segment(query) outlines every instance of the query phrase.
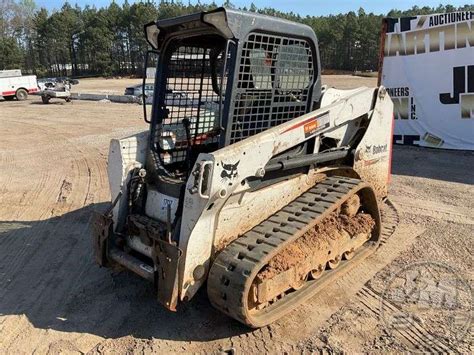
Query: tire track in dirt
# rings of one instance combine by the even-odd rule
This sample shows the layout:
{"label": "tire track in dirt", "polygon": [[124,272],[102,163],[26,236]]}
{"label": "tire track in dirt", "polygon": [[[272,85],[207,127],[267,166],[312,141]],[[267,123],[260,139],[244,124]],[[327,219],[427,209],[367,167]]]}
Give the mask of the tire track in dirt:
{"label": "tire track in dirt", "polygon": [[[61,289],[66,292],[75,281],[75,274],[80,273],[82,268],[91,264],[90,250],[86,249],[77,251],[76,246],[81,238],[88,235],[88,224],[81,220],[84,214],[80,215],[77,218],[61,217],[68,212],[67,206],[65,210],[59,209],[54,210],[55,218],[62,219],[67,218],[61,223],[57,223],[51,226],[49,222],[44,223],[44,229],[39,233],[43,236],[40,244],[47,243],[47,251],[44,246],[42,250],[47,252],[47,254],[55,256],[55,259],[50,262],[48,270],[35,280],[35,285],[32,287],[34,291],[29,294],[30,299],[32,295],[36,300],[35,306],[30,309],[31,311],[40,310],[44,299],[50,304],[52,296],[54,298],[55,285],[61,280]],[[69,231],[67,240],[58,240],[53,242],[54,236],[64,234],[66,227]],[[29,264],[36,265],[41,265],[41,258],[35,255]],[[62,298],[62,294],[58,292],[58,302]]]}
{"label": "tire track in dirt", "polygon": [[474,225],[474,216],[472,213],[472,207],[468,206],[448,206],[437,201],[431,201],[419,199],[411,199],[403,197],[396,197],[395,199],[399,205],[403,206],[405,210],[409,210],[411,214],[419,214],[424,216],[446,221]]}
{"label": "tire track in dirt", "polygon": [[[0,191],[0,196],[2,200],[2,204],[9,205],[14,201],[13,197],[16,196],[15,191],[17,186],[21,180],[25,162],[23,161],[31,158],[31,153],[27,154],[18,154],[9,150],[4,153],[10,158],[4,162],[0,161],[0,168],[2,172],[1,179],[6,179],[6,182],[1,183],[3,187]],[[18,204],[23,205],[28,196],[32,201],[36,199],[43,188],[47,185],[45,180],[47,176],[43,171],[38,179],[34,180],[39,182],[32,188],[30,188],[31,192],[24,191],[19,199],[19,204],[15,200],[15,205]],[[0,217],[3,219],[15,220],[20,219],[25,212],[25,209],[9,210],[2,209],[0,212]],[[24,128],[24,124],[16,122],[16,126],[21,126],[16,130],[21,130]]]}
{"label": "tire track in dirt", "polygon": [[381,215],[383,223],[382,222],[380,245],[379,243],[379,248],[383,246],[395,232],[396,228],[400,223],[400,217],[396,206],[390,198],[385,201],[385,206],[381,210]]}
{"label": "tire track in dirt", "polygon": [[[88,226],[89,216],[82,214],[76,218],[65,221],[54,229],[53,233],[57,232],[59,233],[63,232],[63,224],[72,232],[66,245],[59,244],[56,249],[52,248],[48,251],[53,255],[60,255],[59,259],[52,263],[49,272],[37,280],[35,288],[38,294],[38,307],[33,307],[32,311],[40,311],[43,300],[51,303],[51,298],[55,299],[60,305],[63,298],[63,294],[59,293],[57,297],[42,289],[45,286],[57,284],[58,280],[62,280],[61,284],[61,288],[64,293],[70,294],[74,288],[77,279],[83,272],[85,268],[91,267],[92,262],[89,249],[78,250],[74,247],[78,244],[80,238],[84,236],[88,236]],[[84,202],[88,199],[93,202],[89,194],[91,183],[91,169],[87,159],[74,160],[74,166],[76,173],[73,175],[81,178],[81,184],[77,184],[73,190],[69,191],[66,197],[75,201],[74,205],[84,206]],[[52,216],[59,216],[70,211],[70,206],[57,206],[52,211]],[[63,194],[57,197],[65,197]],[[74,256],[75,262],[71,262]],[[82,201],[83,196],[87,197]],[[60,204],[65,201],[58,201]],[[70,270],[74,270],[73,274]]]}
{"label": "tire track in dirt", "polygon": [[[43,169],[43,163],[51,157],[51,153],[60,149],[58,148],[66,148],[67,153],[71,152],[67,144],[67,139],[56,133],[54,135],[55,139],[45,139],[48,143],[39,147],[34,145],[27,150],[23,149],[21,151],[14,154],[14,158],[22,168],[28,167],[28,169],[40,174],[39,178],[34,179],[35,176],[29,176],[28,182],[34,181],[38,181],[28,192],[23,198],[25,200],[27,196],[30,201],[41,202],[40,195],[47,196],[54,191],[54,185],[50,182],[53,178],[51,170]],[[11,123],[16,123],[19,127],[15,130],[22,131],[26,130],[30,135],[37,137],[38,140],[42,140],[41,137],[48,137],[54,131],[58,131],[54,127],[48,128],[37,125],[28,121],[24,122],[16,120],[7,120]],[[29,217],[31,215],[37,216],[38,212],[36,208],[38,205],[32,204],[28,206],[32,208],[20,209],[21,214],[14,217],[21,220],[25,214]],[[13,183],[18,184],[21,180],[21,176],[17,176]],[[33,155],[35,159],[31,161]],[[44,190],[50,188],[50,190]]]}
{"label": "tire track in dirt", "polygon": [[9,152],[4,152],[0,151],[0,170],[2,173],[0,176],[0,204],[2,205],[4,204],[4,200],[3,196],[8,193],[7,187],[11,185],[13,181],[11,172],[17,168],[16,163],[15,165],[13,153]]}
{"label": "tire track in dirt", "polygon": [[[39,217],[43,219],[51,216],[45,212],[48,200],[58,202],[53,199],[58,186],[53,181],[52,171],[43,169],[39,166],[37,171],[39,171],[41,175],[40,179],[31,179],[28,181],[35,181],[34,187],[30,190],[31,192],[23,195],[24,200],[36,201],[35,203],[26,205],[25,208],[21,208],[16,211],[16,215],[9,218],[12,220],[34,219]],[[23,261],[24,253],[28,251],[22,247],[20,253],[15,254],[4,260],[4,264],[8,266],[7,272],[13,273],[19,268],[19,264]],[[17,238],[13,237],[2,238],[1,245],[6,249],[10,247],[14,244],[18,243]],[[37,129],[46,135],[47,130],[28,123],[24,124],[28,124],[30,131]],[[57,181],[63,181],[59,188],[60,192],[66,179],[60,176],[56,177]],[[65,138],[58,134],[54,134],[56,139]],[[19,161],[20,165],[25,165],[28,163]],[[42,214],[38,217],[38,211]],[[72,184],[68,182],[70,185],[72,190]],[[37,166],[33,165],[33,169]]]}
{"label": "tire track in dirt", "polygon": [[[407,326],[394,328],[392,332],[396,334],[400,340],[406,344],[410,348],[414,348],[419,351],[431,353],[452,353],[456,351],[431,334],[419,321],[411,320]],[[385,310],[389,310],[388,315],[384,315],[389,317],[402,311],[399,307],[387,300],[381,298],[383,296],[368,286],[364,286],[357,294],[357,297],[362,305],[368,309],[372,314],[375,317],[382,323],[383,321],[380,311],[382,301]]]}
{"label": "tire track in dirt", "polygon": [[[15,249],[15,253],[6,254],[2,261],[2,273],[11,275],[11,279],[21,271],[22,265],[28,256],[35,253],[34,248],[29,248],[31,241],[22,237],[17,229],[1,238],[0,245],[4,250]],[[25,192],[22,196],[24,200],[35,201],[41,201],[41,195],[49,195],[53,190],[48,182],[52,180],[49,171],[39,170],[41,174],[39,179],[30,178],[29,182],[34,182],[34,186],[30,189],[31,193]],[[10,212],[9,220],[31,220],[39,216],[33,217],[29,211],[44,206],[35,204],[23,204],[16,209],[14,215]],[[10,291],[12,284],[7,285],[0,290],[0,298],[3,299],[6,292]],[[18,165],[24,166],[27,162],[18,160]],[[29,129],[34,131],[34,126]],[[44,131],[42,128],[40,131]]]}
{"label": "tire track in dirt", "polygon": [[[47,136],[53,134],[56,139],[48,144],[48,151],[52,155],[59,151],[61,156],[72,157],[73,170],[69,169],[69,163],[59,165],[53,170],[41,170],[47,156],[43,156],[37,170],[41,172],[39,179],[33,179],[34,187],[23,193],[22,201],[35,201],[33,205],[21,203],[15,215],[11,216],[11,220],[38,219],[42,220],[35,223],[35,236],[32,241],[38,248],[27,248],[28,244],[22,231],[10,231],[0,242],[1,248],[17,250],[15,254],[10,254],[2,261],[4,273],[10,275],[10,280],[14,280],[0,290],[0,299],[5,300],[5,294],[16,288],[16,293],[10,295],[11,299],[8,303],[17,305],[8,312],[22,314],[21,308],[29,307],[29,313],[41,312],[44,304],[51,304],[52,297],[59,306],[65,293],[70,294],[77,285],[77,278],[73,275],[81,276],[85,268],[91,265],[90,250],[85,248],[78,257],[75,247],[80,237],[88,234],[88,223],[84,223],[84,216],[62,222],[51,223],[48,218],[54,218],[94,202],[94,194],[91,194],[91,182],[93,174],[99,176],[103,182],[104,172],[94,173],[92,169],[104,169],[105,164],[93,164],[87,156],[97,155],[98,149],[76,149],[67,136],[56,129],[47,130],[28,121],[29,129],[40,135]],[[24,337],[25,322],[17,322],[15,317],[13,323],[2,319],[2,334],[9,334],[9,344],[2,344],[2,348],[7,349]],[[68,228],[76,238],[68,238],[65,244],[53,239],[57,235],[63,233]],[[44,272],[37,274],[32,283],[27,275],[30,270],[44,268]],[[16,155],[19,164],[26,163],[27,154]],[[37,342],[31,342],[30,346],[34,349],[41,344],[41,338],[36,338]],[[50,260],[48,267],[43,267],[49,256],[54,256],[54,260]],[[18,295],[18,291],[24,288],[28,284],[25,295]],[[35,302],[32,306],[28,304],[33,298]],[[56,286],[61,282],[61,290]],[[5,333],[6,324],[9,330]],[[11,175],[8,180],[13,181]],[[18,286],[23,282],[25,286]],[[11,160],[7,164],[12,165]]]}

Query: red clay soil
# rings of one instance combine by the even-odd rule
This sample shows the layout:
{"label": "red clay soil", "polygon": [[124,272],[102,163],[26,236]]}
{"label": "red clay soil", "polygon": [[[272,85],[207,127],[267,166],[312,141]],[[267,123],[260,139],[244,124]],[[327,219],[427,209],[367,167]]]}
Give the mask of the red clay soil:
{"label": "red clay soil", "polygon": [[258,278],[262,280],[272,277],[293,267],[306,258],[316,253],[329,248],[330,240],[335,240],[341,236],[341,233],[344,229],[351,237],[363,233],[368,233],[373,229],[375,222],[371,215],[364,213],[359,213],[352,217],[334,212],[299,238],[292,244],[287,247],[270,260],[269,264],[259,273]]}

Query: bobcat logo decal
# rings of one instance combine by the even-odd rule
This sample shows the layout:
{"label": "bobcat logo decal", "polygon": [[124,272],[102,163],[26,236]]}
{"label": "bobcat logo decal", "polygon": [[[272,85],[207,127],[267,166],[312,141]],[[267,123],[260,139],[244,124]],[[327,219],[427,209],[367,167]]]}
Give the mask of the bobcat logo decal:
{"label": "bobcat logo decal", "polygon": [[227,179],[232,180],[238,176],[238,173],[237,168],[240,162],[240,160],[233,164],[229,164],[223,163],[221,160],[221,164],[224,170],[221,173],[221,177],[224,181],[225,180]]}

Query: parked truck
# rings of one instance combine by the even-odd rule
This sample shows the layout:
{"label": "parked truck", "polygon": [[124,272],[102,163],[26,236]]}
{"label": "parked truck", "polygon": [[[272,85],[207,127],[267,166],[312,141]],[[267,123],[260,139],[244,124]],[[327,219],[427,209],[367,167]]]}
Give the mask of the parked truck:
{"label": "parked truck", "polygon": [[34,93],[39,91],[36,76],[34,75],[23,76],[18,68],[13,70],[4,70],[0,71],[0,95],[6,100],[12,100],[15,98],[20,101],[27,99],[29,93]]}

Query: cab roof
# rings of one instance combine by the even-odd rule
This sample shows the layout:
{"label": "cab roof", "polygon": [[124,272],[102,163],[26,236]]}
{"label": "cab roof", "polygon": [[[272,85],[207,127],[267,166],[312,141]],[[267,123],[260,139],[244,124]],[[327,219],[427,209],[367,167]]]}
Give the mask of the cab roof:
{"label": "cab roof", "polygon": [[156,42],[158,50],[169,36],[174,36],[178,33],[185,35],[188,33],[199,31],[219,34],[225,38],[237,40],[245,39],[249,33],[254,32],[277,33],[283,33],[288,37],[293,37],[306,38],[317,47],[317,38],[312,28],[306,25],[279,18],[246,11],[237,10],[221,7],[214,10],[201,12],[197,13],[158,21],[150,23],[145,26],[145,33],[147,26],[155,26],[158,28]]}

